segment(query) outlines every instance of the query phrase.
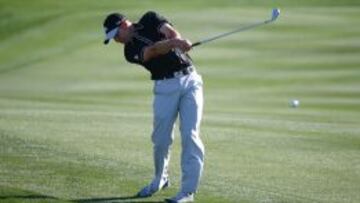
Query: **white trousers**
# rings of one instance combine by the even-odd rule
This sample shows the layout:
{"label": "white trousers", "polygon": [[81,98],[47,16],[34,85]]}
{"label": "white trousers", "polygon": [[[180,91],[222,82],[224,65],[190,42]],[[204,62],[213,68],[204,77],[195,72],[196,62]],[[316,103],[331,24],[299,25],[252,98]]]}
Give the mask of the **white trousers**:
{"label": "white trousers", "polygon": [[151,185],[154,191],[158,190],[165,184],[168,179],[168,168],[170,157],[170,148],[174,138],[173,130],[175,122],[179,114],[180,122],[181,142],[182,146],[181,161],[181,165],[182,175],[180,192],[193,193],[197,190],[203,169],[204,161],[204,146],[199,136],[203,107],[203,92],[202,88],[203,84],[201,76],[194,71],[190,75],[181,76],[171,79],[154,81],[154,97],[153,108],[154,114],[152,140],[153,144],[153,151],[155,170],[155,175]]}

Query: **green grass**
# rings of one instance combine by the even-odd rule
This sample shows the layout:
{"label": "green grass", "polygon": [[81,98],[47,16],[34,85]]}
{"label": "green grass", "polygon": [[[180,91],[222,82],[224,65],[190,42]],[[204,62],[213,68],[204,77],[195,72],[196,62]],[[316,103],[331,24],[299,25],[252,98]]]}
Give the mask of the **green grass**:
{"label": "green grass", "polygon": [[[172,152],[171,175],[173,186],[149,199],[128,199],[152,178],[152,149],[150,138],[152,119],[152,83],[143,68],[126,64],[121,47],[113,43],[107,47],[102,45],[103,36],[101,24],[107,13],[119,9],[134,21],[146,10],[155,10],[167,16],[184,36],[194,41],[233,29],[237,26],[269,17],[271,8],[279,6],[283,12],[276,23],[228,37],[194,49],[191,53],[198,70],[203,76],[205,84],[205,109],[201,135],[206,147],[206,165],[196,202],[250,202],[360,202],[360,28],[358,24],[360,17],[360,3],[354,0],[338,1],[323,0],[309,1],[237,1],[233,0],[215,1],[144,1],[12,1],[0,0],[0,202],[159,202],[177,192],[180,177],[179,164],[180,147],[178,130]],[[288,102],[295,97],[302,103],[298,109],[289,108]]]}

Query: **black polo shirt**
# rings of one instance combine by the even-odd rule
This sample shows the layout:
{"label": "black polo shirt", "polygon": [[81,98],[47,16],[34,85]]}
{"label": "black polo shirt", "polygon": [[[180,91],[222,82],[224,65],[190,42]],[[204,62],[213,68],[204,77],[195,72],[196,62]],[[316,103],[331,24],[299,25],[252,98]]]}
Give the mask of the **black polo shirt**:
{"label": "black polo shirt", "polygon": [[169,23],[166,19],[155,12],[149,11],[141,17],[138,23],[134,24],[136,32],[134,36],[130,42],[126,43],[124,47],[124,53],[125,57],[128,62],[137,64],[141,65],[147,69],[151,74],[151,79],[154,80],[162,79],[167,76],[171,75],[175,72],[184,69],[192,64],[191,58],[186,54],[182,53],[178,50],[171,50],[166,54],[156,57],[144,62],[143,57],[144,48],[153,44],[157,42],[165,39],[165,37],[160,31],[160,27],[165,23]]}

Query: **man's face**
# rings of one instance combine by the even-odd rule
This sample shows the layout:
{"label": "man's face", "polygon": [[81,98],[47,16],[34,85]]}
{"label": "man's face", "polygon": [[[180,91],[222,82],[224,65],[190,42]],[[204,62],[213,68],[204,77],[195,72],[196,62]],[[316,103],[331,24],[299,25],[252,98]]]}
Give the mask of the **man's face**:
{"label": "man's face", "polygon": [[131,24],[130,21],[126,20],[124,20],[119,26],[119,30],[117,34],[114,38],[114,40],[118,43],[124,43],[128,41],[130,37],[131,33],[130,34],[130,29],[129,29]]}

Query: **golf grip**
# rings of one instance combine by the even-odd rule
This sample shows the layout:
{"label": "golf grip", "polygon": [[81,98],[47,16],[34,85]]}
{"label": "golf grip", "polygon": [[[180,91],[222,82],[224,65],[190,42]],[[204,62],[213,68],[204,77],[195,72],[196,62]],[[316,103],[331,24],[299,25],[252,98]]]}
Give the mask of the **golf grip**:
{"label": "golf grip", "polygon": [[193,47],[203,44],[200,42],[195,42],[197,43],[193,43],[191,47]]}

